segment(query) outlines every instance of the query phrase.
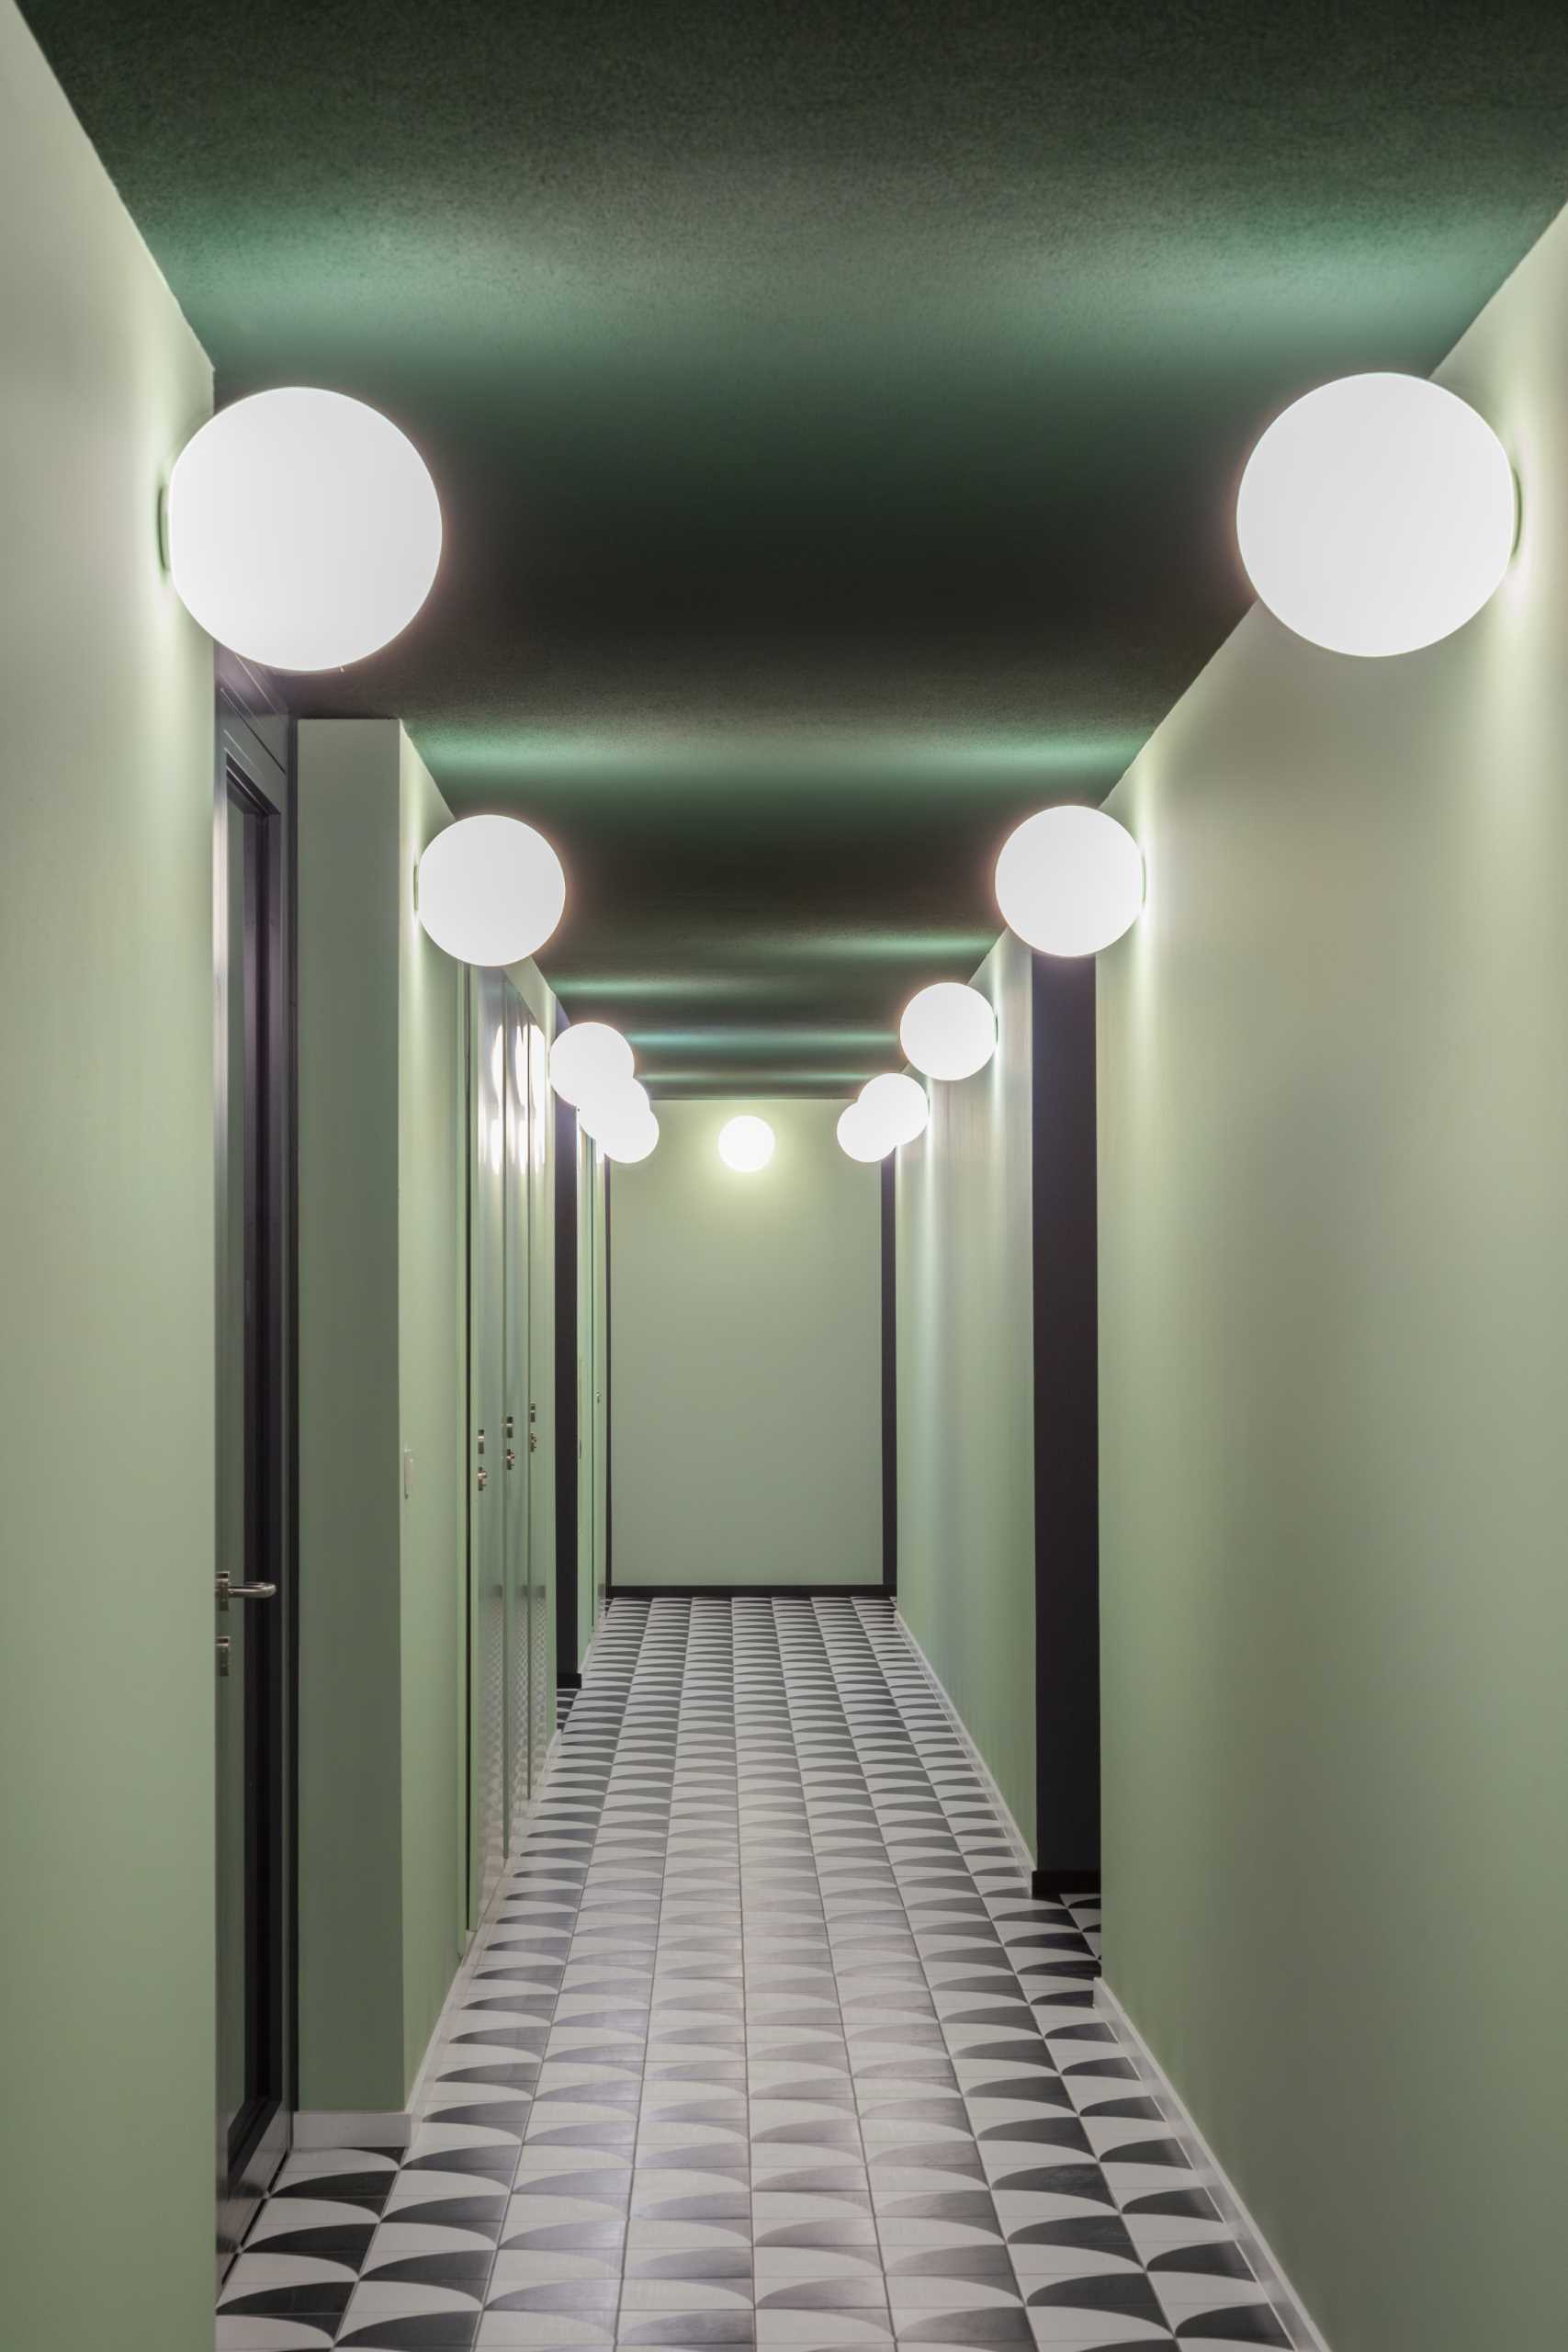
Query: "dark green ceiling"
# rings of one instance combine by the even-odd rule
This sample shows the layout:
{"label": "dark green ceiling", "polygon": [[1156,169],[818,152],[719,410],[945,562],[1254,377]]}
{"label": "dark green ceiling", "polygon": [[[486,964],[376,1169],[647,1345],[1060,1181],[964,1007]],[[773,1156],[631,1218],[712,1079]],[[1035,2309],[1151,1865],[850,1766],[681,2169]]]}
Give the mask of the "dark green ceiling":
{"label": "dark green ceiling", "polygon": [[1356,367],[1431,368],[1568,197],[1568,9],[1559,5],[1032,5],[618,0],[24,0],[28,17],[232,397],[276,381],[331,384],[387,409],[423,447],[443,495],[449,553],[427,611],[385,656],[289,688],[300,711],[402,716],[456,808],[515,808],[551,832],[569,865],[569,918],[542,960],[570,1009],[622,1021],[656,1085],[832,1090],[886,1065],[898,1005],[926,978],[966,975],[997,929],[988,865],[1011,820],[1052,797],[1100,797],[1246,606],[1229,523],[1237,470],[1268,416],[1314,379]]}

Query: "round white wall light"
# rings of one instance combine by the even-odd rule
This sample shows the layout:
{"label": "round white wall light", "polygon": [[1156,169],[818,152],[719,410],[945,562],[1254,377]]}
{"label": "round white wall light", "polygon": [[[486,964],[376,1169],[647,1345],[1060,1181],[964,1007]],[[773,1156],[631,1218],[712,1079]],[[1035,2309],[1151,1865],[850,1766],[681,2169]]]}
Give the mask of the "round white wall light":
{"label": "round white wall light", "polygon": [[530,825],[508,816],[484,815],[458,820],[434,837],[419,860],[416,904],[421,924],[436,944],[460,961],[481,966],[503,966],[531,956],[553,934],[565,906],[565,877],[558,857],[547,841]]}
{"label": "round white wall light", "polygon": [[717,1150],[725,1164],[736,1172],[758,1172],[773,1158],[776,1139],[773,1128],[765,1119],[750,1114],[744,1114],[728,1121],[717,1136]]}
{"label": "round white wall light", "polygon": [[646,1087],[633,1077],[623,1077],[600,1084],[577,1108],[580,1125],[595,1140],[604,1145],[611,1135],[637,1125],[652,1115],[651,1103]]}
{"label": "round white wall light", "polygon": [[977,989],[964,983],[942,982],[926,987],[906,1007],[900,1025],[900,1039],[907,1058],[929,1078],[953,1081],[972,1075],[988,1063],[996,1048],[997,1034],[995,1014],[989,1001]]}
{"label": "round white wall light", "polygon": [[836,1125],[837,1139],[847,1155],[857,1161],[869,1162],[883,1159],[895,1147],[895,1139],[877,1118],[875,1110],[859,1098],[841,1113]]}
{"label": "round white wall light", "polygon": [[1057,806],[1039,812],[1016,827],[998,856],[994,881],[998,908],[1010,929],[1032,947],[1057,956],[1075,957],[1097,953],[1125,933],[1139,913],[1145,896],[1144,863],[1138,845],[1123,826],[1100,810],[1080,806]]}
{"label": "round white wall light", "polygon": [[867,1111],[877,1131],[886,1137],[889,1149],[913,1141],[924,1131],[930,1118],[930,1104],[924,1087],[908,1074],[885,1074],[869,1080],[861,1091],[858,1103]]}
{"label": "round white wall light", "polygon": [[555,1093],[570,1105],[577,1106],[598,1090],[615,1081],[632,1078],[635,1064],[633,1051],[626,1037],[607,1023],[586,1022],[569,1026],[554,1040],[549,1057],[549,1082]]}
{"label": "round white wall light", "polygon": [[610,1120],[596,1139],[606,1159],[623,1165],[636,1164],[649,1156],[658,1144],[660,1130],[657,1118],[650,1109],[640,1116],[618,1116]]}
{"label": "round white wall light", "polygon": [[215,414],[187,443],[171,472],[165,511],[167,555],[175,589],[194,617],[220,643],[268,667],[315,672],[357,662],[394,639],[420,609],[434,579],[442,547],[442,518],[434,482],[417,449],[391,422],[361,401],[321,389],[285,388],[253,395]]}
{"label": "round white wall light", "polygon": [[1488,424],[1462,400],[1427,379],[1391,372],[1342,378],[1302,397],[1268,427],[1247,463],[1238,495],[1236,524],[1241,558],[1257,594],[1289,628],[1315,644],[1349,655],[1386,657],[1441,640],[1477,613],[1498,586],[1511,557],[1517,528],[1517,488],[1506,453]]}

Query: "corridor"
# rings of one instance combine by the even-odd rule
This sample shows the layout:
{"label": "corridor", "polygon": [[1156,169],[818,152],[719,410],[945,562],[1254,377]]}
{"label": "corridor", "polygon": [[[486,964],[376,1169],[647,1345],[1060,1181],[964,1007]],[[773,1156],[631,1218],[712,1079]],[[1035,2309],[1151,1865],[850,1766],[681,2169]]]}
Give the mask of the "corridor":
{"label": "corridor", "polygon": [[618,1599],[601,1627],[539,1803],[447,2004],[403,2157],[355,2148],[292,2154],[224,2286],[219,2352],[352,2346],[374,2352],[627,2346],[945,2346],[1287,2344],[1289,2339],[1095,2002],[1097,1906],[1037,1904],[979,1774],[887,1601],[843,1599]]}

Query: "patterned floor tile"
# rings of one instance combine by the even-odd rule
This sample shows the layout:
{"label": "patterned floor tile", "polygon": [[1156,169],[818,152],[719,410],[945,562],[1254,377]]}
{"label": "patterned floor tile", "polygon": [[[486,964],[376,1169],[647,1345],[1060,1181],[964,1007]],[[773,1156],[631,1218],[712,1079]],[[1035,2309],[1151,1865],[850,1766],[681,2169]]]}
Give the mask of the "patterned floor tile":
{"label": "patterned floor tile", "polygon": [[1147,2343],[1204,2348],[1286,2343],[1270,2306],[1094,2001],[1099,1897],[1035,1902],[974,1764],[886,1602],[829,1598],[648,1600],[612,1603],[525,1835],[445,2012],[409,2151],[317,2150],[289,2158],[223,2286],[218,2352],[599,2352],[640,2346],[672,2352],[847,2352],[907,2345],[929,2352],[1129,2352]]}

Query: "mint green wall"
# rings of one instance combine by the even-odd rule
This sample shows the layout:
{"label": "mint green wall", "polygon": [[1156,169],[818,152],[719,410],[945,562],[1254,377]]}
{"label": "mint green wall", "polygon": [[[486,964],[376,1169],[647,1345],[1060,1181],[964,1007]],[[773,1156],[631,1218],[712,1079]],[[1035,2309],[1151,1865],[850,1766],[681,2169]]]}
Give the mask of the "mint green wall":
{"label": "mint green wall", "polygon": [[[307,2109],[397,2110],[402,2107],[461,1953],[465,1910],[465,1093],[461,967],[431,943],[416,921],[414,882],[419,854],[450,813],[397,721],[302,721],[299,731],[300,1083],[300,2104]],[[554,1542],[552,1389],[540,1404],[536,1553],[548,1559]],[[534,1297],[542,1348],[553,1325],[548,1125],[540,1147],[545,1279]],[[554,1022],[554,1000],[534,966],[510,975],[541,1023]],[[547,1703],[553,1708],[553,1648],[546,1657]]]}
{"label": "mint green wall", "polygon": [[1106,1951],[1108,1971],[1337,2352],[1471,2352],[1481,2344],[1543,2345],[1561,2338],[1562,1991],[1568,1975],[1565,1870],[1568,1461],[1560,1426],[1568,1381],[1568,927],[1562,910],[1568,859],[1568,224],[1560,220],[1438,372],[1499,429],[1523,479],[1523,537],[1514,570],[1488,610],[1448,643],[1399,661],[1335,659],[1254,611],[1164,725],[1110,802],[1146,850],[1148,910],[1100,967]]}
{"label": "mint green wall", "polygon": [[[660,1102],[660,1143],[648,1160],[610,1170],[612,1577],[616,1589],[638,1583],[875,1583],[881,1578],[880,1171],[849,1159],[835,1142],[840,1102],[765,1099]],[[736,1174],[718,1159],[716,1137],[728,1120],[747,1112],[767,1118],[778,1136],[773,1161],[758,1174]]]}
{"label": "mint green wall", "polygon": [[417,921],[413,883],[419,855],[450,814],[407,737],[400,734],[400,859],[399,1437],[413,1470],[401,1506],[401,1730],[404,2079],[412,2083],[458,1960],[466,1899],[466,1854],[461,1835],[464,1673],[462,1596],[466,1573],[466,1522],[463,1491],[466,1253],[465,1079],[462,1054],[462,967],[431,944]]}
{"label": "mint green wall", "polygon": [[1032,1287],[1032,973],[1028,952],[1007,935],[974,977],[998,1010],[998,1050],[986,1069],[959,1083],[929,1085],[932,1118],[924,1136],[897,1153],[899,1611],[967,1726],[1032,1850],[1035,1826],[1033,1384]]}
{"label": "mint green wall", "polygon": [[[0,1581],[0,2213],[4,2213],[4,2335],[15,2346],[114,2345],[118,2352],[198,2352],[212,2342],[213,2187],[214,1259],[211,645],[179,605],[160,567],[155,511],[166,469],[210,408],[210,370],[10,0],[0,0],[0,439],[5,447],[0,610],[5,874],[0,974],[6,1107],[0,1161],[4,1577]],[[96,2183],[89,2259],[84,2259],[83,2207]]]}
{"label": "mint green wall", "polygon": [[[394,721],[304,721],[299,729],[299,1970],[300,2105],[308,2109],[400,2109],[407,2083],[404,1984],[400,1296],[400,1004],[405,880],[400,731]],[[422,1521],[423,1481],[438,1465],[416,1458],[414,1478]],[[455,1792],[457,1724],[446,1784]],[[451,1794],[451,1837],[457,1842],[457,1799]]]}

